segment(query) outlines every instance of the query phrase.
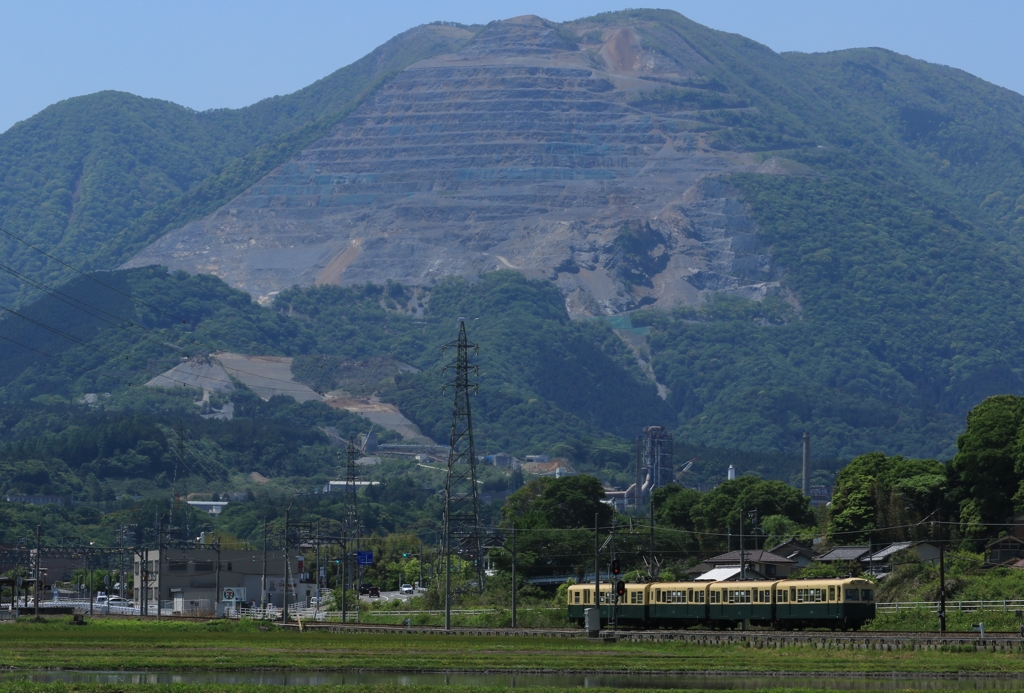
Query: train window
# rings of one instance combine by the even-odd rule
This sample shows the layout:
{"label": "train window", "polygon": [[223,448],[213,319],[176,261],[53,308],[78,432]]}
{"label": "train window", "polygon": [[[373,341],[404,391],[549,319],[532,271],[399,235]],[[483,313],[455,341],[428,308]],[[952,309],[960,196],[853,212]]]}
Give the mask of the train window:
{"label": "train window", "polygon": [[710,604],[716,604],[720,602],[720,596],[718,590],[710,590]]}
{"label": "train window", "polygon": [[800,589],[796,590],[797,594],[796,602],[801,603],[821,602],[825,601],[825,592],[824,588],[818,589],[810,588],[812,589]]}
{"label": "train window", "polygon": [[728,602],[734,604],[747,603],[751,602],[751,590],[728,590]]}
{"label": "train window", "polygon": [[753,593],[753,601],[755,602],[759,602],[760,600],[760,590],[754,590]]}
{"label": "train window", "polygon": [[697,594],[699,598],[699,603],[704,603],[705,601],[705,593],[702,591],[697,593]]}
{"label": "train window", "polygon": [[795,587],[791,587],[790,589],[790,593],[789,597],[791,602],[796,602],[797,600],[797,591]]}
{"label": "train window", "polygon": [[585,590],[583,591],[584,597],[584,604],[589,604],[590,602],[590,590]]}
{"label": "train window", "polygon": [[858,601],[858,589],[848,589],[845,591],[846,595],[846,601]]}
{"label": "train window", "polygon": [[687,591],[688,595],[688,598],[689,602],[693,603],[694,601],[694,591],[692,588]]}
{"label": "train window", "polygon": [[573,595],[575,604],[579,604],[580,602],[580,593],[579,591],[575,591]]}
{"label": "train window", "polygon": [[862,601],[866,601],[868,602],[873,601],[873,590],[861,590],[861,597]]}
{"label": "train window", "polygon": [[836,597],[836,590],[834,586],[831,586],[827,589],[829,589],[829,595],[828,599],[831,603],[831,601],[835,601]]}
{"label": "train window", "polygon": [[785,588],[777,591],[776,599],[778,603],[788,603],[788,592]]}
{"label": "train window", "polygon": [[770,603],[771,599],[771,595],[770,590],[766,590],[762,591],[762,602],[765,603]]}

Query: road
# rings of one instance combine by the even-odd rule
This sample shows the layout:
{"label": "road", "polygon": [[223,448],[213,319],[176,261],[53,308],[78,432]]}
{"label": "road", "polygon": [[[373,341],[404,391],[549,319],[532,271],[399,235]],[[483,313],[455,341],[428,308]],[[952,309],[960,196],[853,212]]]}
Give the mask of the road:
{"label": "road", "polygon": [[371,602],[390,601],[397,601],[406,602],[416,594],[402,594],[398,591],[381,591],[379,599],[372,599],[364,595],[360,597],[361,601]]}

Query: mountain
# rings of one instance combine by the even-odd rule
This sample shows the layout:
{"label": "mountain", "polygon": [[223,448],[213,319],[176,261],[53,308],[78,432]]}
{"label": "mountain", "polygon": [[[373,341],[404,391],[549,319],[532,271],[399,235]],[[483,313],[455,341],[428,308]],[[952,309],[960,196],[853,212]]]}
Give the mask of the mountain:
{"label": "mountain", "polygon": [[[454,51],[474,34],[469,28],[438,24],[418,27],[399,35],[360,60],[293,94],[269,98],[246,108],[197,112],[168,102],[109,91],[61,101],[0,135],[0,227],[82,269],[112,269],[167,231],[213,211],[319,136],[332,124],[405,67],[428,56]],[[0,236],[0,252],[9,268],[40,281],[58,282],[71,276],[66,268],[7,236]],[[0,274],[0,301],[7,304],[39,294],[9,273]]]}
{"label": "mountain", "polygon": [[[1,182],[0,217],[3,225],[73,264],[99,269],[157,266],[220,277],[267,308],[246,308],[274,337],[250,338],[284,354],[340,354],[342,342],[314,336],[326,315],[356,343],[391,357],[444,343],[443,322],[469,311],[479,319],[497,361],[489,367],[516,397],[486,391],[491,439],[524,446],[571,437],[629,436],[642,420],[668,423],[687,445],[798,455],[801,434],[811,432],[816,456],[847,458],[873,449],[916,457],[950,457],[967,411],[990,394],[1024,394],[1021,285],[1024,281],[1024,97],[956,70],[878,49],[782,55],[743,37],[715,31],[669,11],[629,10],[559,24],[524,16],[479,27],[433,25],[412,30],[307,90],[235,111],[194,114],[169,104],[107,94],[62,103],[0,135]],[[442,410],[425,394],[426,376],[404,375],[387,394],[426,432],[443,430]],[[66,269],[24,246],[9,245],[12,269],[55,282]],[[368,291],[386,316],[352,322],[348,312]],[[523,328],[502,320],[504,310],[532,302],[545,317],[518,312]],[[8,373],[8,393],[27,394],[28,370]],[[33,290],[9,281],[2,300],[28,302]],[[593,399],[605,386],[629,393],[622,401]],[[511,282],[498,268],[541,282]],[[552,330],[553,346],[537,338],[537,330]],[[605,321],[623,338],[613,348]],[[435,310],[436,329],[418,324]],[[474,290],[493,300],[474,305]]]}

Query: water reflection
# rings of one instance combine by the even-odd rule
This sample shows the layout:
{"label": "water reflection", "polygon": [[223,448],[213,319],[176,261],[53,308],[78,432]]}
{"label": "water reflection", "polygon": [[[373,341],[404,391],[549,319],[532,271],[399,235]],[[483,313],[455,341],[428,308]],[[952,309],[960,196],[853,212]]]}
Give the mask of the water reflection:
{"label": "water reflection", "polygon": [[875,677],[797,675],[734,675],[712,676],[687,674],[528,674],[387,672],[381,673],[295,672],[176,672],[49,671],[0,672],[0,682],[14,681],[119,684],[243,684],[303,686],[330,685],[449,685],[524,688],[543,686],[553,687],[675,689],[752,689],[783,686],[825,689],[877,691],[903,690],[1024,690],[1024,678],[968,677],[955,678]]}

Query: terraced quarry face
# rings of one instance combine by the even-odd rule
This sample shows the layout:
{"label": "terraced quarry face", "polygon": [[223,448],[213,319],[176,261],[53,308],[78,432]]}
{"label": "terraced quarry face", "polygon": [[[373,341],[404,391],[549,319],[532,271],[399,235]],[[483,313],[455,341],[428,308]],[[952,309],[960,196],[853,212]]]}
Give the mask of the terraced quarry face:
{"label": "terraced quarry face", "polygon": [[668,50],[645,50],[636,29],[626,26],[570,31],[531,16],[491,24],[459,52],[416,63],[387,84],[323,138],[212,215],[164,236],[125,265],[162,264],[192,272],[212,273],[262,299],[293,284],[383,282],[388,279],[419,286],[451,274],[471,276],[506,267],[559,283],[574,314],[610,314],[652,303],[660,307],[697,302],[704,291],[729,291],[757,298],[774,288],[767,258],[741,202],[714,174],[757,168],[751,156],[708,147],[697,104],[718,110],[747,108],[739,99],[710,87],[700,74],[704,60],[681,39]]}

